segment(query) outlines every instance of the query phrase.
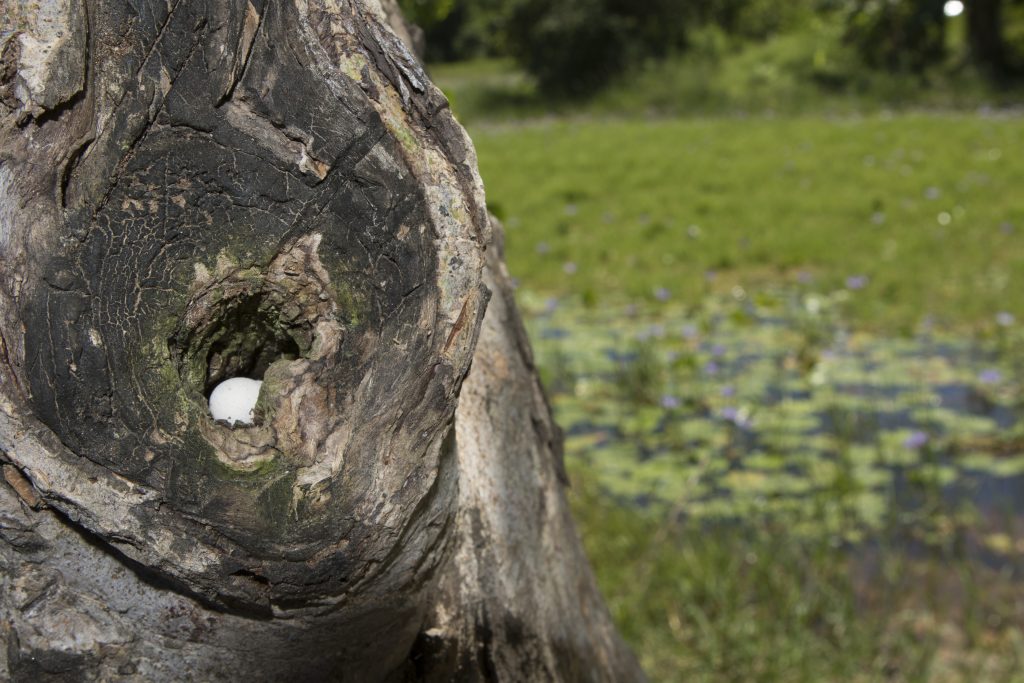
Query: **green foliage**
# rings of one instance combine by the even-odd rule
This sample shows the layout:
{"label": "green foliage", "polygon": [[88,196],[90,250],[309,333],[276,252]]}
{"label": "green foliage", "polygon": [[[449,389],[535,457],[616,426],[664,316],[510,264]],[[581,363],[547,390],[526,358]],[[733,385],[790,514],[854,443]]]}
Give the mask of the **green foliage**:
{"label": "green foliage", "polygon": [[640,2],[625,0],[522,0],[511,15],[508,30],[510,53],[535,77],[542,92],[555,95],[583,95],[592,93],[627,70],[652,57],[661,57],[685,45],[686,30],[691,18],[691,4],[685,0],[647,0]]}
{"label": "green foliage", "polygon": [[887,69],[920,73],[943,60],[946,46],[945,33],[946,19],[942,10],[946,0],[858,0],[847,19],[846,40],[855,47],[866,65],[876,69]]}
{"label": "green foliage", "polygon": [[429,62],[448,62],[488,56],[507,55],[506,27],[510,13],[514,10],[518,0],[447,0],[451,6],[451,10],[441,21],[425,26],[426,55]]}
{"label": "green foliage", "polygon": [[556,115],[611,117],[726,116],[816,114],[855,116],[891,110],[955,110],[969,112],[982,108],[1016,107],[1024,96],[1022,87],[995,83],[978,78],[972,70],[929,70],[927,78],[908,72],[867,69],[853,46],[843,42],[844,24],[813,19],[799,31],[788,31],[759,42],[737,42],[715,25],[696,28],[689,34],[687,52],[632,69],[628,73],[585,101],[548,98],[538,91],[532,78],[507,60],[485,60],[432,67],[432,76],[449,96],[458,117],[464,124]]}
{"label": "green foliage", "polygon": [[[545,92],[570,93],[601,85],[625,67],[634,66],[649,58],[659,59],[686,46],[686,35],[692,24],[714,27],[740,40],[761,40],[805,24],[816,10],[823,10],[821,0],[715,0],[698,4],[677,0],[557,0],[553,3],[539,0],[401,0],[408,16],[426,30],[428,60],[439,63],[488,56],[516,55],[535,75],[543,75]],[[594,86],[569,82],[580,79],[593,79]],[[561,76],[567,77],[564,83],[554,82]],[[545,65],[553,57],[559,64]],[[534,56],[539,48],[545,57]],[[596,56],[598,65],[588,65]]]}
{"label": "green foliage", "polygon": [[626,401],[637,404],[656,405],[662,393],[662,364],[652,345],[642,341],[636,344],[631,351],[618,360],[615,376],[615,382],[621,394]]}
{"label": "green foliage", "polygon": [[[737,53],[750,52],[760,43],[780,39],[785,43],[816,42],[813,68],[795,69],[792,74],[803,82],[835,88],[860,87],[881,75],[896,72],[918,76],[926,75],[929,83],[957,75],[964,63],[973,60],[986,73],[978,45],[998,44],[987,52],[1006,56],[1000,75],[1021,72],[1021,37],[1024,33],[1024,3],[990,1],[1001,8],[1001,19],[982,33],[982,23],[944,17],[944,0],[712,0],[696,3],[685,0],[402,0],[412,17],[426,28],[428,60],[435,62],[483,57],[514,57],[533,78],[544,97],[592,95],[609,85],[627,82],[667,59],[687,58],[720,60]],[[835,57],[844,50],[857,57],[836,70]],[[968,2],[968,16],[976,4]],[[709,81],[720,74],[708,74]]]}
{"label": "green foliage", "polygon": [[413,23],[425,29],[429,29],[445,19],[453,10],[457,0],[399,0],[399,4],[406,18]]}
{"label": "green foliage", "polygon": [[716,27],[728,34],[742,40],[763,40],[783,32],[792,30],[803,25],[814,15],[831,12],[830,3],[817,0],[711,0],[706,2],[699,3],[696,9],[701,25]]}

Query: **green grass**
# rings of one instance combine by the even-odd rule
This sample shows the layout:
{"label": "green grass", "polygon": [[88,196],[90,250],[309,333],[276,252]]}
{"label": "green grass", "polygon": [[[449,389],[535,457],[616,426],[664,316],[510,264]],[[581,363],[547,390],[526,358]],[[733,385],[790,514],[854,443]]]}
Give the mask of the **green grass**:
{"label": "green grass", "polygon": [[849,276],[867,275],[872,296],[859,297],[850,311],[856,323],[907,331],[928,315],[952,325],[988,323],[998,310],[1024,315],[1024,156],[1024,122],[1017,117],[917,113],[829,119],[819,116],[665,120],[561,120],[471,127],[491,209],[506,221],[510,270],[532,290],[555,294],[575,294],[592,303],[653,296],[662,287],[672,298],[694,305],[711,290],[726,291],[811,276],[823,290],[841,288]]}
{"label": "green grass", "polygon": [[650,518],[611,502],[590,483],[585,470],[574,467],[574,509],[593,565],[618,627],[633,646],[652,681],[762,682],[889,681],[1012,683],[1024,680],[1024,639],[1019,628],[1021,603],[1019,584],[994,571],[960,560],[947,569],[948,557],[934,556],[913,561],[900,553],[848,552],[825,539],[793,541],[786,526],[755,519],[741,525],[705,527]]}

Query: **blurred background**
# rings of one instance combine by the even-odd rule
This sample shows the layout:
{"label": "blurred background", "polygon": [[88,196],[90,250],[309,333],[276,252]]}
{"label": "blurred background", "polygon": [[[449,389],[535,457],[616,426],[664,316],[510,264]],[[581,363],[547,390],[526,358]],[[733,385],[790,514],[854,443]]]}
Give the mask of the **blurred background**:
{"label": "blurred background", "polygon": [[600,583],[617,623],[654,681],[1024,681],[1024,85],[1024,0],[403,0],[408,16],[424,29],[427,67],[476,143],[490,208],[506,226],[508,259],[546,386],[565,434],[571,501]]}

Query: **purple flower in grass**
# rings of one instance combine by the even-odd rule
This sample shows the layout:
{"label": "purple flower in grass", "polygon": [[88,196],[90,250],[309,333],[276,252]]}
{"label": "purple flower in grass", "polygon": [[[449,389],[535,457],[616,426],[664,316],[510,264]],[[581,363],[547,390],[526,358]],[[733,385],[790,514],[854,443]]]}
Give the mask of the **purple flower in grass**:
{"label": "purple flower in grass", "polygon": [[845,282],[846,288],[854,291],[863,289],[868,285],[869,279],[867,275],[853,275],[848,277],[847,277]]}
{"label": "purple flower in grass", "polygon": [[721,367],[716,362],[712,360],[705,364],[703,370],[706,375],[714,375],[718,373]]}
{"label": "purple flower in grass", "polygon": [[665,394],[661,397],[660,402],[661,407],[667,410],[672,410],[680,408],[681,402],[677,396]]}
{"label": "purple flower in grass", "polygon": [[999,326],[1004,327],[1009,327],[1015,324],[1015,316],[1007,311],[1002,311],[996,314],[996,321]]}

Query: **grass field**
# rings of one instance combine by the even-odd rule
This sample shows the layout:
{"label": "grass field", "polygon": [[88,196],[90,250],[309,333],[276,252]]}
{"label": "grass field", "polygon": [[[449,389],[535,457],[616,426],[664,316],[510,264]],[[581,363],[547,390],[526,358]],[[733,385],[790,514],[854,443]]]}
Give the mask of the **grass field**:
{"label": "grass field", "polygon": [[505,219],[509,234],[509,267],[531,290],[576,294],[591,303],[660,296],[695,304],[708,292],[814,278],[823,289],[841,288],[849,277],[865,276],[873,296],[858,298],[850,312],[858,322],[906,332],[928,315],[950,325],[990,323],[999,310],[1023,314],[1024,286],[1024,122],[1017,117],[950,114],[910,114],[832,119],[821,117],[623,121],[552,121],[471,128],[492,209]]}
{"label": "grass field", "polygon": [[793,77],[792,65],[820,58],[814,35],[740,51],[706,73],[701,65],[655,67],[615,86],[579,111],[539,100],[526,79],[503,63],[456,65],[434,71],[476,144],[490,207],[506,224],[508,258],[555,412],[566,433],[571,499],[589,555],[616,621],[654,681],[1024,681],[1024,519],[1019,501],[1024,487],[1024,238],[1024,121],[1011,113],[976,110],[992,93],[951,88],[915,95],[918,85],[883,79],[860,85],[862,95],[824,94]]}

